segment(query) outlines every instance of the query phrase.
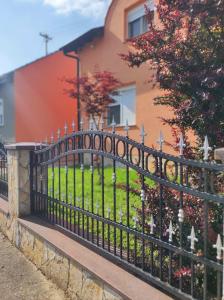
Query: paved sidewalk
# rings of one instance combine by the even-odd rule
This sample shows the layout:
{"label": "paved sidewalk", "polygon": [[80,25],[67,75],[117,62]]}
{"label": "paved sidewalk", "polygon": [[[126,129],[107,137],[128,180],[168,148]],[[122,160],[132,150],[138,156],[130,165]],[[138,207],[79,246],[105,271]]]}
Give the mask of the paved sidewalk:
{"label": "paved sidewalk", "polygon": [[10,244],[10,243],[0,232],[0,299],[3,300],[67,300],[63,292],[59,289],[52,283],[45,278],[41,273],[41,272],[36,269],[34,265],[27,260],[20,252],[20,251]]}

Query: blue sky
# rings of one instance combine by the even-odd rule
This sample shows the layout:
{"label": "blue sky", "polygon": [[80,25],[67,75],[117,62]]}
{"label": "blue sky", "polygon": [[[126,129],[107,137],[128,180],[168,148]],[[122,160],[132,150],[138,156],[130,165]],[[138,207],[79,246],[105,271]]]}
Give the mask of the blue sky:
{"label": "blue sky", "polygon": [[58,49],[89,29],[103,24],[106,12],[111,0],[5,0],[1,2],[0,19],[0,35],[1,39],[0,56],[0,74],[3,74],[40,57],[44,55],[44,44],[42,39],[39,35],[39,32],[46,32],[54,38],[49,45],[49,51],[52,52]]}

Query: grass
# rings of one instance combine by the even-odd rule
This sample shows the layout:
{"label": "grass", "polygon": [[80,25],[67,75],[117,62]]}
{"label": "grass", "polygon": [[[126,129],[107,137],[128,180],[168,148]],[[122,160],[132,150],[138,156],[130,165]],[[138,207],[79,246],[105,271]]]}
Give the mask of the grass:
{"label": "grass", "polygon": [[[91,174],[90,169],[84,168],[84,173],[78,168],[75,169],[75,185],[74,182],[74,172],[73,168],[68,168],[67,183],[66,187],[66,172],[65,168],[54,167],[54,186],[53,188],[52,171],[51,167],[49,170],[48,179],[49,183],[48,188],[50,192],[54,187],[54,194],[57,198],[59,194],[59,186],[60,188],[61,199],[65,201],[66,197],[66,189],[68,196],[68,202],[71,203],[75,197],[77,205],[81,204],[83,193],[84,191],[84,207],[86,209],[91,207],[92,199],[92,193]],[[102,211],[103,197],[103,188],[104,190],[104,214],[106,214],[109,208],[111,211],[111,216],[113,219],[114,197],[114,187],[112,178],[113,174],[113,167],[104,167],[104,186],[100,181],[96,168],[94,172],[93,201],[94,212],[97,213],[97,206],[100,216]],[[127,191],[117,187],[116,192],[116,204],[117,218],[119,218],[119,213],[121,209],[125,217],[127,213]],[[130,217],[134,217],[135,210],[141,206],[141,200],[139,196],[129,193],[129,203]],[[116,168],[116,185],[126,185],[126,168],[121,168]],[[138,176],[136,172],[130,169],[129,174],[129,183],[130,187],[141,191],[141,187],[137,181],[138,180]],[[82,175],[84,178],[84,186],[82,182]],[[60,177],[60,185],[59,182],[59,175]]]}

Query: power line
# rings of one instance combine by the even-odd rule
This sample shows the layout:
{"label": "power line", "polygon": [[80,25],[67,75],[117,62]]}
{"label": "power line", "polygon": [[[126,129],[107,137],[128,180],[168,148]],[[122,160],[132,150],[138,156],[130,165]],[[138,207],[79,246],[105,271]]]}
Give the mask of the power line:
{"label": "power line", "polygon": [[40,36],[44,39],[45,45],[45,51],[46,57],[48,54],[48,45],[49,41],[53,40],[52,36],[51,38],[47,33],[39,33]]}

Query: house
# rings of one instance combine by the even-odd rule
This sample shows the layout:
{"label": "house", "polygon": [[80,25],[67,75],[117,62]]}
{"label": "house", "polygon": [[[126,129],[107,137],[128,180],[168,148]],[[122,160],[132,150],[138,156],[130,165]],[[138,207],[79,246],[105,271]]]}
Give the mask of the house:
{"label": "house", "polygon": [[125,0],[113,0],[106,15],[104,26],[92,29],[60,49],[66,54],[75,52],[80,57],[81,75],[91,73],[96,69],[111,71],[123,83],[116,98],[116,102],[109,107],[107,120],[109,128],[114,116],[117,127],[117,131],[123,134],[123,128],[127,119],[130,127],[130,137],[139,141],[140,128],[143,123],[147,133],[146,144],[150,146],[155,145],[161,130],[163,131],[166,140],[172,141],[171,131],[169,126],[164,126],[161,118],[172,116],[170,111],[162,106],[155,106],[153,102],[155,96],[162,95],[162,91],[148,82],[150,77],[150,64],[137,68],[131,69],[119,56],[120,53],[127,53],[130,48],[127,39],[143,34],[147,31],[147,24],[145,16],[145,9],[144,4],[147,3],[150,7],[156,22],[157,18],[155,8],[153,1]]}
{"label": "house", "polygon": [[75,62],[64,56],[60,50],[45,57],[39,59],[15,70],[7,74],[0,76],[0,137],[3,142],[8,143],[14,142],[33,141],[39,142],[51,137],[52,133],[56,132],[58,128],[63,128],[66,122],[71,125],[73,120],[77,120],[77,105],[76,100],[69,98],[65,92],[66,87],[63,81],[63,77],[74,77],[76,66]]}

